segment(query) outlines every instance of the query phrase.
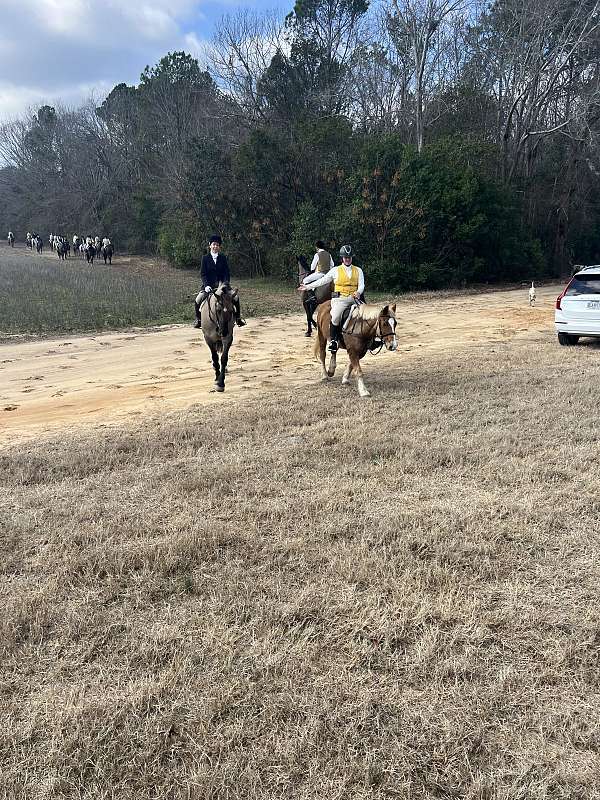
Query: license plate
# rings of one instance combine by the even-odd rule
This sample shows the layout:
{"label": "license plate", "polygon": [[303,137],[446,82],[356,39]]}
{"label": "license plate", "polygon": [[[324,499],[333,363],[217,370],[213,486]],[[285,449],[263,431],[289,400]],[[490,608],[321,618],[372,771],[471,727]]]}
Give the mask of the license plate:
{"label": "license plate", "polygon": [[587,303],[586,307],[589,309],[596,309],[596,310],[600,309],[600,301],[587,301]]}

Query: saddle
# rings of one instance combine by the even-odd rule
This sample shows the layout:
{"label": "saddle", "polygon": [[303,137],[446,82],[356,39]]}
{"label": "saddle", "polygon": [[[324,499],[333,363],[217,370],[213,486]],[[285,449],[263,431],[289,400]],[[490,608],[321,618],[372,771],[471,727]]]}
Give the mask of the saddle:
{"label": "saddle", "polygon": [[[359,307],[365,303],[364,294],[363,294],[360,301],[344,309],[340,322],[340,329],[342,334],[339,338],[338,343],[339,347],[345,348],[344,338],[343,334],[347,332],[352,336],[352,330],[347,331],[348,325],[352,320],[357,318]],[[377,353],[383,345],[383,341],[376,336],[373,336],[368,344],[368,350],[373,353]]]}

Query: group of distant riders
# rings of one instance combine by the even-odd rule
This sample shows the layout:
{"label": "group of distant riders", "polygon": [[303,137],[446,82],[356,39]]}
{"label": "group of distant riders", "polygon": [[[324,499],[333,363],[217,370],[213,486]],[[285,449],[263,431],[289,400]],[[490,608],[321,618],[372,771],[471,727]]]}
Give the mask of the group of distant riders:
{"label": "group of distant riders", "polygon": [[[110,238],[106,236],[101,240],[98,236],[94,237],[88,236],[84,238],[77,235],[72,236],[72,244],[66,236],[50,233],[49,238],[49,246],[56,252],[59,259],[63,260],[69,257],[72,252],[86,258],[87,263],[93,263],[96,256],[101,255],[105,264],[112,264],[112,257],[114,253],[114,248]],[[43,238],[36,233],[26,232],[26,245],[29,249],[38,253],[43,253]],[[14,247],[15,239],[13,232],[9,230],[7,240],[10,247]]]}

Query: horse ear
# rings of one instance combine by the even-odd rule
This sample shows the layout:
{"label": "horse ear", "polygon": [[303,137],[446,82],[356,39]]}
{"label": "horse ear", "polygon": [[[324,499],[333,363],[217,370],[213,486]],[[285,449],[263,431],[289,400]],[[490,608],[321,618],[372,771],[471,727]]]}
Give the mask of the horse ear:
{"label": "horse ear", "polygon": [[238,297],[239,292],[239,288],[235,287],[232,291],[231,297],[235,299]]}
{"label": "horse ear", "polygon": [[396,302],[389,307],[390,310],[393,314],[395,317],[396,309]]}
{"label": "horse ear", "polygon": [[389,305],[385,305],[381,311],[380,314],[382,316],[389,316]]}

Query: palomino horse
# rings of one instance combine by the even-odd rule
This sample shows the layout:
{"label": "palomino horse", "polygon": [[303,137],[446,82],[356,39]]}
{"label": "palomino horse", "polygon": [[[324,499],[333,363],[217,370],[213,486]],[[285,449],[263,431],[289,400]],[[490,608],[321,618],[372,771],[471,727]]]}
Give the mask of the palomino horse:
{"label": "palomino horse", "polygon": [[237,297],[238,289],[233,289],[227,284],[219,283],[217,289],[209,294],[207,298],[202,304],[200,311],[201,319],[201,328],[206,342],[211,352],[212,362],[215,372],[215,390],[222,393],[225,389],[225,376],[227,367],[229,351],[233,342],[233,334],[235,314],[234,301]]}
{"label": "palomino horse", "polygon": [[[395,330],[396,322],[395,314],[396,305],[358,304],[352,308],[349,318],[343,327],[339,345],[347,350],[350,362],[342,378],[342,384],[349,384],[351,373],[356,376],[359,395],[367,398],[371,394],[365,386],[360,361],[371,347],[375,339],[380,339],[389,351],[397,350],[397,342]],[[321,374],[323,381],[334,376],[336,368],[336,353],[332,353],[328,369],[325,365],[326,348],[331,319],[330,312],[331,302],[327,301],[319,306],[317,318],[317,339],[315,343],[314,352],[321,364]]]}
{"label": "palomino horse", "polygon": [[[312,326],[318,327],[314,320],[313,315],[321,303],[331,299],[332,288],[332,284],[328,283],[311,291],[302,292],[302,303],[306,314],[307,322],[307,329],[305,333],[306,338],[312,336]],[[305,257],[301,255],[297,257],[299,284],[302,284],[305,277],[311,273],[309,266]]]}

